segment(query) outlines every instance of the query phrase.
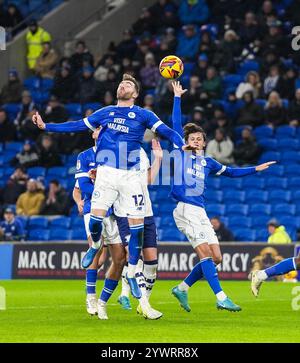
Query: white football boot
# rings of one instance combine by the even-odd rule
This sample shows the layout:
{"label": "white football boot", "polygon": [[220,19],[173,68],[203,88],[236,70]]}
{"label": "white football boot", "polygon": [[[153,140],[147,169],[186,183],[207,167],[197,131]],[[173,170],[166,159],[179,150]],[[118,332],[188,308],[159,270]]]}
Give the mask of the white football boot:
{"label": "white football boot", "polygon": [[86,299],[86,305],[87,313],[91,315],[97,315],[97,301],[96,294],[87,294]]}
{"label": "white football boot", "polygon": [[251,281],[251,288],[252,292],[255,297],[258,297],[260,288],[263,282],[264,281],[258,278],[258,274],[259,270],[255,270],[257,271],[253,271],[250,273]]}
{"label": "white football boot", "polygon": [[101,303],[103,302],[98,301],[97,305],[98,311],[98,318],[101,320],[108,320],[107,310],[106,308],[106,304]]}

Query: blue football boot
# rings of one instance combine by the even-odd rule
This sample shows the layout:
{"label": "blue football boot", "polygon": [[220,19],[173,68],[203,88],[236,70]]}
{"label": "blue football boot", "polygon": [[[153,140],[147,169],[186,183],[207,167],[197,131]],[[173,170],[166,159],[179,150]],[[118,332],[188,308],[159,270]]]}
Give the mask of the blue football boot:
{"label": "blue football boot", "polygon": [[126,296],[119,296],[117,302],[121,305],[123,309],[128,310],[132,310],[132,309],[129,298]]}
{"label": "blue football boot", "polygon": [[138,299],[140,299],[142,296],[142,294],[135,277],[131,278],[129,278],[126,274],[126,278],[128,283],[130,287],[130,289],[132,296]]}
{"label": "blue football boot", "polygon": [[174,295],[177,299],[179,302],[181,307],[188,312],[192,311],[188,303],[188,295],[186,291],[180,291],[178,287],[179,286],[177,286],[172,289],[172,295]]}
{"label": "blue football boot", "polygon": [[217,301],[216,305],[217,309],[222,310],[227,310],[233,312],[238,312],[242,310],[240,306],[239,306],[234,303],[227,297],[224,301],[217,300]]}
{"label": "blue football boot", "polygon": [[82,260],[82,267],[86,269],[87,268],[91,265],[96,255],[99,250],[92,247],[90,247],[86,253]]}

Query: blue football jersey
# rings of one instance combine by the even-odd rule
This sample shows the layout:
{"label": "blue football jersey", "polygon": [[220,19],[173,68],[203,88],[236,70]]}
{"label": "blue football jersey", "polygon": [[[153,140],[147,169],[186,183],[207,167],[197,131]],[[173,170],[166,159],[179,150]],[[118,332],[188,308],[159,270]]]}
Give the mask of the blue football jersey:
{"label": "blue football jersey", "polygon": [[149,110],[134,105],[130,107],[108,106],[97,111],[83,120],[87,127],[93,130],[101,125],[103,129],[99,136],[97,144],[96,163],[99,165],[104,165],[124,169],[134,168],[139,169],[139,165],[140,159],[139,154],[145,131],[148,128],[154,131],[163,124],[159,117]]}
{"label": "blue football jersey", "polygon": [[178,201],[205,208],[205,192],[209,174],[220,175],[226,170],[226,167],[215,160],[209,157],[200,156],[190,152],[184,152],[177,150],[181,156],[174,159],[174,177],[172,181],[172,186],[170,195]]}

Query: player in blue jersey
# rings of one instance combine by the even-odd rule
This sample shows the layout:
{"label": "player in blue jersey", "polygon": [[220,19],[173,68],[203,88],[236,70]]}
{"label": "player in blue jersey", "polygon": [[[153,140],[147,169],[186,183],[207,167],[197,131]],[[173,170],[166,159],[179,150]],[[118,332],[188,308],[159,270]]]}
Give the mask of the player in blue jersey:
{"label": "player in blue jersey", "polygon": [[172,289],[172,293],[178,300],[183,308],[189,312],[191,309],[188,303],[188,289],[204,276],[217,297],[217,308],[232,311],[241,311],[240,307],[232,302],[227,296],[220,285],[217,271],[215,266],[221,262],[222,257],[217,237],[207,216],[205,210],[205,191],[209,175],[224,175],[230,177],[240,177],[250,175],[266,169],[276,162],[268,162],[255,167],[237,168],[226,167],[210,157],[204,157],[203,152],[206,141],[206,136],[202,128],[195,124],[189,123],[182,129],[181,116],[181,97],[185,92],[179,82],[173,82],[174,98],[173,112],[172,115],[174,129],[184,137],[186,143],[196,148],[196,151],[191,153],[182,153],[181,150],[175,159],[174,170],[174,180],[172,184],[171,196],[175,198],[178,203],[173,213],[175,222],[179,230],[184,233],[192,245],[200,261],[192,270],[190,274],[177,286]]}
{"label": "player in blue jersey", "polygon": [[127,279],[133,296],[137,298],[141,297],[141,293],[135,278],[135,271],[143,243],[144,221],[145,210],[144,195],[138,172],[139,166],[139,154],[145,130],[148,128],[171,141],[183,150],[188,150],[190,146],[185,145],[181,136],[176,132],[165,125],[153,112],[134,105],[139,93],[139,86],[134,77],[125,74],[117,89],[117,96],[118,102],[116,106],[110,106],[100,109],[82,120],[57,124],[45,124],[37,112],[31,119],[39,128],[51,132],[78,132],[89,128],[93,130],[102,125],[101,134],[97,142],[96,161],[98,171],[92,198],[92,207],[90,221],[90,228],[93,244],[89,249],[83,259],[82,265],[85,269],[91,264],[100,246],[99,239],[101,235],[103,219],[107,211],[119,197],[123,209],[126,213],[130,228],[129,253]]}
{"label": "player in blue jersey", "polygon": [[261,286],[264,281],[271,277],[282,275],[286,274],[292,271],[296,270],[300,271],[300,251],[297,257],[285,259],[274,265],[264,270],[256,270],[251,272],[249,277],[251,278],[251,290],[254,296],[258,298],[259,291]]}

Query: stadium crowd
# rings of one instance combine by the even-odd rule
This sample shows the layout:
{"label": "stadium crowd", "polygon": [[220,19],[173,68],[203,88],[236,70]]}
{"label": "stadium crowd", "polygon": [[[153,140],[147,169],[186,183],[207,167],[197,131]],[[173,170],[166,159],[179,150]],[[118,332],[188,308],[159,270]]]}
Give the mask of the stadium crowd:
{"label": "stadium crowd", "polygon": [[[43,134],[31,122],[32,115],[37,110],[41,113],[45,122],[63,122],[69,119],[77,119],[90,114],[99,107],[115,103],[115,91],[123,73],[130,73],[139,80],[142,89],[137,104],[154,111],[169,125],[173,99],[172,84],[161,77],[158,68],[160,60],[167,55],[176,54],[184,61],[185,71],[180,81],[189,90],[182,98],[183,117],[185,122],[194,122],[203,127],[209,137],[205,153],[226,165],[255,165],[268,149],[256,131],[268,129],[273,135],[279,127],[298,129],[300,118],[300,54],[291,48],[291,29],[300,23],[300,0],[242,0],[184,0],[178,1],[160,0],[149,8],[144,8],[138,20],[127,30],[123,31],[123,38],[119,44],[110,43],[106,53],[99,58],[90,52],[84,40],[77,41],[74,52],[70,57],[60,57],[51,44],[51,35],[34,20],[28,24],[27,35],[28,48],[27,61],[31,76],[26,80],[20,79],[17,69],[9,69],[8,80],[0,92],[0,143],[22,143],[22,148],[11,157],[8,164],[15,169],[2,187],[0,200],[2,212],[15,204],[17,215],[69,215],[72,208],[70,196],[57,178],[45,180],[42,175],[31,178],[26,169],[34,167],[50,168],[64,165],[65,159],[93,145],[88,132],[77,134]],[[32,36],[43,33],[38,50],[31,48]],[[221,240],[234,240],[230,231],[223,231]],[[216,217],[212,222],[215,229],[220,230],[221,221]],[[16,8],[12,21],[17,22],[17,7],[12,3],[8,9]],[[18,104],[17,111],[11,112],[10,104]]]}

